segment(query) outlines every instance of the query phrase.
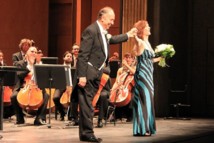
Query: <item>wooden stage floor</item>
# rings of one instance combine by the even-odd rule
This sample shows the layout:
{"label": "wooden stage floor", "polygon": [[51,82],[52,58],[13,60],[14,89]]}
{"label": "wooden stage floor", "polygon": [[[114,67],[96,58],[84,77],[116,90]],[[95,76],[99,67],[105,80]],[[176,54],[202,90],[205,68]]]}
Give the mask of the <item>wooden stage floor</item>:
{"label": "wooden stage floor", "polygon": [[[162,118],[156,118],[157,130],[157,134],[150,137],[132,137],[132,122],[117,121],[115,127],[113,123],[107,123],[107,125],[102,128],[94,128],[95,135],[103,139],[103,143],[165,143],[214,143],[214,119],[193,118],[190,120],[185,120],[171,119],[165,120]],[[56,120],[52,117],[50,121],[51,129],[47,125],[41,126],[33,126],[33,120],[35,119],[29,117],[25,118],[26,124],[27,125],[18,127],[14,125],[15,117],[13,116],[11,121],[4,120],[3,125],[3,129],[0,133],[3,137],[0,141],[0,143],[80,143],[78,135],[78,126],[66,126],[65,122],[60,121]],[[96,117],[93,122],[96,123]]]}

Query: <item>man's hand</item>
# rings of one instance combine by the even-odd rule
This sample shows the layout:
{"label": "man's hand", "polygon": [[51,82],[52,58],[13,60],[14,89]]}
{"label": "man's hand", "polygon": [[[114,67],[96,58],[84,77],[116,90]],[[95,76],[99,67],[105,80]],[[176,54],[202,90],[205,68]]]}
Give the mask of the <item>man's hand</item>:
{"label": "man's hand", "polygon": [[86,83],[86,77],[81,77],[80,76],[78,85],[81,87],[85,87]]}
{"label": "man's hand", "polygon": [[127,32],[128,37],[133,37],[137,35],[137,30],[138,32],[137,28],[132,28],[131,30]]}

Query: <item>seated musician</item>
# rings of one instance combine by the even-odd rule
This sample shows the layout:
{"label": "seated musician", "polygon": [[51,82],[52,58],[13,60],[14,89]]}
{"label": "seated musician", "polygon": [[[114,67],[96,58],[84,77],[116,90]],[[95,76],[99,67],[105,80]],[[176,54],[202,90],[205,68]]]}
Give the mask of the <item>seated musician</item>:
{"label": "seated musician", "polygon": [[112,57],[109,58],[109,62],[114,61],[119,61],[119,53],[118,52],[114,52]]}
{"label": "seated musician", "polygon": [[[14,108],[16,116],[16,124],[23,124],[25,123],[24,116],[22,109],[19,104],[17,97],[20,93],[21,87],[22,89],[25,83],[25,78],[29,76],[31,77],[30,81],[32,82],[34,81],[33,74],[33,66],[35,63],[36,58],[37,54],[37,48],[35,47],[30,47],[27,51],[24,59],[16,62],[16,66],[23,69],[26,69],[26,71],[17,73],[19,79],[13,91],[13,93],[11,97],[11,102]],[[34,125],[42,125],[46,124],[46,109],[48,101],[49,96],[45,91],[43,88],[42,92],[43,100],[42,104],[38,108],[36,115],[36,117],[34,121]]]}
{"label": "seated musician", "polygon": [[[4,118],[6,119],[14,115],[14,111],[12,105],[10,103],[10,98],[12,90],[12,87],[6,86],[4,86],[4,90],[3,97],[4,101],[3,99],[4,104],[3,117]],[[4,55],[3,51],[0,50],[0,66],[7,66],[7,65],[4,60]]]}
{"label": "seated musician", "polygon": [[42,64],[42,60],[43,54],[42,50],[39,49],[37,52],[36,60],[36,64]]}
{"label": "seated musician", "polygon": [[[68,92],[66,90],[69,90],[68,88],[66,89],[66,86],[65,89],[56,89],[54,93],[53,100],[55,104],[56,109],[59,111],[60,115],[60,120],[63,121],[64,121],[64,118],[66,114],[64,108],[64,106],[60,103],[60,99],[62,96],[64,92],[66,92],[69,94],[72,94]],[[63,57],[64,62],[63,65],[67,65],[67,66],[71,67],[72,59],[72,53],[70,51],[66,51],[63,56]]]}
{"label": "seated musician", "polygon": [[4,61],[4,55],[2,51],[0,49],[0,66],[6,66],[6,63]]}
{"label": "seated musician", "polygon": [[32,46],[32,41],[30,39],[24,38],[23,40],[22,38],[19,44],[19,51],[15,53],[13,53],[12,57],[13,65],[16,66],[16,63],[21,60],[23,60],[26,53],[30,46]]}
{"label": "seated musician", "polygon": [[[97,105],[99,107],[98,120],[97,126],[98,128],[102,128],[103,126],[103,121],[102,123],[103,118],[104,120],[106,119],[106,115],[108,107],[108,100],[109,98],[111,85],[110,78],[107,81],[107,82],[103,88],[100,94],[100,96],[98,100]],[[109,67],[105,67],[103,72],[109,76],[110,72],[110,68]]]}
{"label": "seated musician", "polygon": [[[130,74],[134,75],[136,68],[136,63],[133,56],[132,57],[131,53],[126,53],[124,56],[122,63],[122,67],[118,69],[118,70],[115,82],[112,87],[111,91],[113,91],[117,89],[118,87],[119,89],[122,83],[123,85],[123,83],[125,79],[124,78],[123,80],[124,76],[122,77],[121,78],[122,74],[126,73],[130,73]],[[127,119],[127,122],[132,120],[132,116],[131,101],[128,105],[121,107],[117,107],[115,111],[115,113],[116,117],[114,118],[119,118],[121,119],[124,115],[124,113]]]}
{"label": "seated musician", "polygon": [[73,81],[72,85],[73,83],[73,86],[70,101],[71,99],[70,104],[70,109],[68,115],[69,113],[68,117],[69,122],[70,121],[68,125],[77,126],[79,125],[78,106],[78,91],[77,80],[76,73],[74,73],[74,76],[72,80]]}
{"label": "seated musician", "polygon": [[70,120],[69,125],[77,126],[79,125],[78,106],[78,89],[77,82],[76,65],[77,61],[80,47],[79,46],[77,43],[74,43],[72,47],[72,51],[73,57],[72,66],[75,70],[75,72],[71,74],[73,75],[72,79],[73,85],[71,99],[70,106],[69,115],[68,119]]}

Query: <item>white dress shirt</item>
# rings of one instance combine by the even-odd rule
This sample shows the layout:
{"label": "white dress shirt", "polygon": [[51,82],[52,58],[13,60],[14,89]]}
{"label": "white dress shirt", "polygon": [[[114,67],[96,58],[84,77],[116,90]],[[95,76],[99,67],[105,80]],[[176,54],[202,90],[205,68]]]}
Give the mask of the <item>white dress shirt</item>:
{"label": "white dress shirt", "polygon": [[104,46],[104,50],[106,55],[106,57],[102,65],[99,69],[102,69],[104,67],[105,63],[106,60],[108,56],[108,52],[107,41],[105,36],[108,32],[105,30],[103,28],[99,22],[97,21],[98,26],[101,32],[101,34]]}

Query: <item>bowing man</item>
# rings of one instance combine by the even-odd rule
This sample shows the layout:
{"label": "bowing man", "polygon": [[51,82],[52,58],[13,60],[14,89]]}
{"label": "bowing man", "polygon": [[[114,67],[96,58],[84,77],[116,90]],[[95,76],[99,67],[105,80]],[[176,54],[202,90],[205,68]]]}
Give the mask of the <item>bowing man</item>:
{"label": "bowing man", "polygon": [[93,124],[93,119],[94,113],[92,103],[93,98],[96,93],[98,89],[101,77],[105,63],[108,62],[109,52],[109,44],[115,44],[127,41],[129,37],[133,37],[137,32],[136,28],[131,29],[128,33],[115,36],[111,36],[107,31],[114,23],[115,18],[115,14],[113,9],[109,7],[104,7],[99,11],[98,15],[97,20],[85,29],[82,34],[81,40],[80,49],[77,62],[77,78],[79,79],[78,86],[79,86],[78,90],[78,94],[80,110],[79,115],[80,113],[79,126],[79,135],[80,141],[93,142],[102,142],[102,138],[98,138],[94,135]]}

